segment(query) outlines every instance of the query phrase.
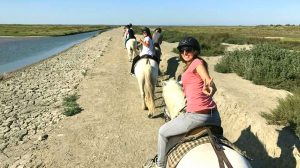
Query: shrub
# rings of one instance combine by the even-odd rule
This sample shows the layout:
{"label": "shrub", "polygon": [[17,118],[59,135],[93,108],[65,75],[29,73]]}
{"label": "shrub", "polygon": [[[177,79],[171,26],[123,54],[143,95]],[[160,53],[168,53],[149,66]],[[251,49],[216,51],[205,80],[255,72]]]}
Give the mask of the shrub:
{"label": "shrub", "polygon": [[298,88],[294,93],[294,95],[290,95],[285,99],[279,99],[279,106],[270,113],[263,112],[261,115],[265,118],[267,119],[268,124],[272,124],[288,126],[294,131],[296,135],[300,138],[300,89]]}
{"label": "shrub", "polygon": [[266,118],[269,124],[289,125],[300,138],[300,65],[300,54],[299,52],[282,49],[275,45],[265,44],[256,45],[252,50],[239,50],[226,53],[219,63],[215,65],[215,71],[223,73],[234,72],[246,79],[251,80],[255,83],[265,85],[272,88],[289,90],[290,91],[294,91],[294,96],[289,96],[285,99],[280,99],[278,108],[270,112],[272,113],[262,113],[262,116]]}
{"label": "shrub", "polygon": [[221,62],[216,64],[214,68],[215,70],[216,71],[222,73],[231,73],[232,72],[230,68],[230,66],[226,66],[229,64],[225,62],[229,60],[230,59],[222,59]]}
{"label": "shrub", "polygon": [[199,42],[201,46],[201,55],[204,56],[214,56],[223,54],[225,50],[225,47],[221,45],[223,39],[228,38],[229,34],[225,33],[210,34],[206,33],[185,33],[174,31],[164,31],[163,34],[164,40],[170,42],[178,42],[185,37],[190,36],[191,36],[197,39]]}
{"label": "shrub", "polygon": [[225,73],[234,72],[248,80],[252,80],[256,84],[265,85],[269,87],[279,89],[283,89],[291,91],[299,86],[300,80],[300,53],[282,49],[276,46],[268,44],[260,44],[255,46],[252,50],[239,50],[231,52],[226,53],[219,63],[215,67],[215,71]]}
{"label": "shrub", "polygon": [[179,52],[177,48],[173,48],[172,51],[173,52],[177,54],[179,54]]}
{"label": "shrub", "polygon": [[63,104],[64,110],[63,114],[67,116],[72,116],[81,112],[82,110],[82,109],[76,101],[79,97],[77,94],[73,94],[68,96],[63,99]]}
{"label": "shrub", "polygon": [[191,28],[189,29],[185,28],[186,30],[184,31],[179,28],[177,29],[172,28],[163,30],[164,40],[168,42],[179,42],[183,37],[190,36],[194,37],[199,40],[202,48],[202,52],[201,55],[206,56],[213,56],[220,55],[224,54],[224,46],[221,45],[221,43],[239,44],[239,45],[246,44],[252,44],[256,45],[262,43],[269,43],[285,49],[292,50],[300,50],[300,41],[283,41],[279,39],[272,39],[262,38],[265,36],[255,36],[256,33],[247,35],[240,33],[225,33],[220,30],[219,29],[219,33],[213,32],[213,27],[210,31],[206,31],[200,28],[198,29]]}

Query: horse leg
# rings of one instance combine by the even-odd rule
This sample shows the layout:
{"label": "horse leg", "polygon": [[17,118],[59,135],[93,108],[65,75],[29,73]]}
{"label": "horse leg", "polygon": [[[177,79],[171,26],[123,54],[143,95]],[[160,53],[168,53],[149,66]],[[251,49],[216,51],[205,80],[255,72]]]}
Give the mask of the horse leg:
{"label": "horse leg", "polygon": [[138,80],[140,92],[142,100],[142,109],[147,110],[148,109],[145,102],[145,98],[144,87],[145,81],[143,76],[143,78],[139,78],[138,76]]}
{"label": "horse leg", "polygon": [[130,61],[131,63],[134,57],[134,53],[132,48],[130,51],[130,59],[129,57]]}
{"label": "horse leg", "polygon": [[134,42],[133,51],[133,58],[138,55],[139,55],[138,52],[138,46],[136,41]]}
{"label": "horse leg", "polygon": [[132,41],[131,45],[130,43],[131,53],[131,59],[130,57],[131,60],[136,56],[138,55],[137,50],[137,43],[135,39],[134,41]]}
{"label": "horse leg", "polygon": [[148,110],[148,108],[145,101],[145,94],[143,92],[142,98],[143,104],[142,105],[142,109],[147,110]]}
{"label": "horse leg", "polygon": [[130,47],[127,46],[128,57],[128,61],[131,62],[132,61],[131,57],[132,53],[132,49],[131,51]]}

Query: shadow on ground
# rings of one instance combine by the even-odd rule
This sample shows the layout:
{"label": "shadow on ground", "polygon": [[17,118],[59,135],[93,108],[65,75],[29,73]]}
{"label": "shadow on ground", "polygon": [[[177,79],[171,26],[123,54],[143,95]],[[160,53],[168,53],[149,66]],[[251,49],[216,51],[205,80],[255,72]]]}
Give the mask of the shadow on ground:
{"label": "shadow on ground", "polygon": [[170,59],[168,59],[167,63],[168,61],[167,65],[167,69],[165,73],[165,75],[168,75],[170,79],[171,78],[175,78],[178,66],[179,66],[179,62],[180,62],[179,58],[176,56],[171,57]]}
{"label": "shadow on ground", "polygon": [[297,137],[292,133],[288,127],[284,127],[282,130],[278,130],[279,134],[278,140],[277,143],[278,147],[280,147],[281,151],[281,155],[277,158],[270,157],[264,146],[264,145],[252,131],[251,133],[251,126],[248,127],[241,132],[241,136],[239,138],[234,144],[238,146],[241,149],[247,152],[247,154],[251,156],[254,160],[250,162],[252,166],[252,167],[259,168],[264,168],[268,167],[277,168],[295,168],[296,166],[296,160],[293,155],[293,151],[294,147],[300,148],[300,143]]}

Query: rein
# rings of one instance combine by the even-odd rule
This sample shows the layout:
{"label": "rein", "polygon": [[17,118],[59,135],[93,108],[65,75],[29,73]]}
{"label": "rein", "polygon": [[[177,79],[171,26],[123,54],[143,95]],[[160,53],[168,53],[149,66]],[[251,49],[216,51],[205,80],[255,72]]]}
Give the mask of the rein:
{"label": "rein", "polygon": [[207,129],[208,136],[211,144],[217,156],[219,163],[220,168],[225,168],[224,163],[226,164],[227,168],[233,168],[233,166],[232,166],[224,152],[224,149],[219,142],[219,140],[212,134],[210,129]]}
{"label": "rein", "polygon": [[182,109],[179,110],[177,117],[179,114],[179,113],[184,112],[185,107],[186,108],[186,104]]}

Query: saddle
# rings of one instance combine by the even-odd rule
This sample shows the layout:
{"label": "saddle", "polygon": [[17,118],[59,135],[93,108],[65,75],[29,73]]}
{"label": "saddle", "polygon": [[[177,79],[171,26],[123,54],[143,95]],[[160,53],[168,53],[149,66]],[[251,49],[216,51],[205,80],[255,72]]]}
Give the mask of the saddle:
{"label": "saddle", "polygon": [[[205,126],[201,126],[193,129],[187,133],[186,133],[185,137],[187,137],[195,135],[202,136],[200,137],[205,136],[202,134],[205,134],[205,130],[207,129],[211,129],[210,130],[213,135],[217,135],[219,137],[223,136],[223,128],[219,126],[212,125],[209,125]],[[201,135],[198,135],[199,134]]]}
{"label": "saddle", "polygon": [[[148,55],[141,55],[143,56],[138,56],[134,57],[134,59],[132,61],[131,71],[130,71],[133,75],[134,73],[134,69],[138,61],[142,59],[143,58],[152,59],[158,63],[158,58],[154,56]],[[149,61],[148,59],[147,63]]]}
{"label": "saddle", "polygon": [[[220,145],[223,144],[227,144],[230,143],[227,139],[223,137],[223,131],[222,127],[211,125],[208,125],[199,127],[193,129],[187,133],[185,135],[179,142],[179,143],[168,152],[168,168],[175,168],[179,162],[188,151],[201,144],[207,143],[211,143],[212,146],[217,156],[219,162],[220,168],[225,168],[224,163],[225,163],[228,168],[232,168],[232,166],[229,161],[224,152],[224,148]],[[227,146],[231,147],[231,144]],[[225,143],[224,141],[228,141],[228,143],[227,142]]]}
{"label": "saddle", "polygon": [[160,59],[155,56],[147,55],[143,55],[139,57],[141,58],[139,60],[143,58],[151,59],[157,62],[158,64],[159,60],[157,59]]}

